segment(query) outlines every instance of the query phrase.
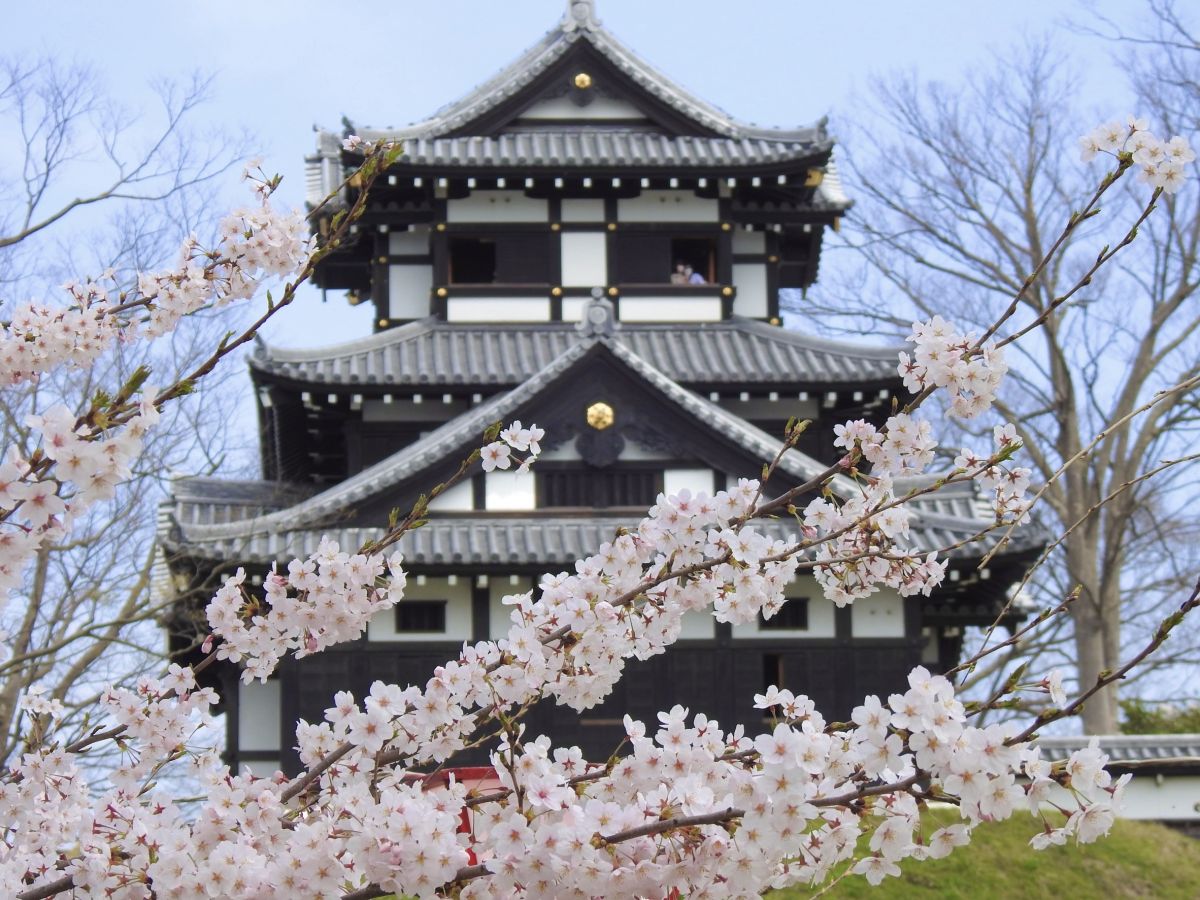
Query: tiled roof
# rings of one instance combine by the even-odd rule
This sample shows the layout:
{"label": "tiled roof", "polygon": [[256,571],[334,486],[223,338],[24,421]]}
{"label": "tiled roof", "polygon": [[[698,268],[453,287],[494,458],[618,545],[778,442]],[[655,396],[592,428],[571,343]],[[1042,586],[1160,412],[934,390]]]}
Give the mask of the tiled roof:
{"label": "tiled roof", "polygon": [[[646,63],[591,17],[581,23],[569,17],[496,75],[425,120],[402,128],[353,127],[366,140],[384,139],[404,141],[404,153],[397,165],[457,167],[553,167],[692,168],[738,169],[824,156],[833,148],[823,120],[814,125],[790,129],[762,128],[738,121],[724,111],[695,96]],[[629,129],[601,130],[586,126],[578,132],[529,130],[490,137],[463,136],[478,119],[527,88],[575,45],[587,44],[652,97],[695,124],[709,135],[675,137]],[[318,131],[316,154],[307,159],[307,196],[314,204],[333,191],[342,179],[340,134]],[[846,208],[849,204],[834,170],[827,170],[825,183],[817,190],[818,201],[829,207]]]}
{"label": "tiled roof", "polygon": [[[464,450],[493,421],[508,421],[515,412],[552,384],[594,347],[603,345],[663,394],[668,401],[676,404],[705,423],[706,427],[736,444],[756,451],[764,462],[774,458],[782,446],[779,440],[710,402],[677,385],[625,347],[595,338],[577,338],[564,352],[512,390],[497,395],[448,422],[416,442],[347,479],[288,508],[262,516],[250,525],[238,521],[227,526],[206,526],[235,535],[245,534],[247,527],[267,531],[293,528],[312,522],[325,520],[350,506],[406,480],[437,461]],[[825,466],[794,449],[782,457],[780,470],[803,480],[824,470]]]}
{"label": "tiled roof", "polygon": [[591,130],[567,132],[544,131],[504,134],[493,137],[467,136],[439,138],[413,138],[404,140],[404,153],[397,161],[396,166],[433,166],[455,168],[579,168],[620,167],[624,168],[717,169],[763,166],[805,159],[826,153],[829,147],[803,141],[745,138],[673,137],[655,133]]}
{"label": "tiled roof", "polygon": [[[601,543],[612,538],[618,528],[637,524],[629,519],[608,516],[558,517],[539,514],[523,520],[509,516],[433,517],[424,526],[404,536],[400,547],[409,563],[419,565],[463,564],[481,566],[496,564],[535,565],[564,565],[595,552]],[[279,530],[260,528],[258,522],[248,521],[243,529],[181,525],[164,538],[171,550],[240,562],[268,564],[314,553],[323,535],[335,541],[344,549],[353,549],[382,536],[383,528],[344,527],[302,528]],[[952,544],[976,532],[979,522],[939,517],[920,517],[912,536],[912,545],[925,550]],[[755,523],[756,528],[776,538],[795,537],[796,530],[793,522],[778,520]],[[957,557],[975,558],[986,549],[986,544],[952,554]]]}
{"label": "tiled roof", "polygon": [[459,99],[444,106],[428,119],[402,128],[374,129],[362,128],[357,132],[365,138],[383,137],[403,139],[439,137],[461,129],[523,90],[579,42],[585,42],[649,94],[700,126],[725,137],[756,137],[815,142],[826,140],[823,124],[791,130],[764,129],[737,121],[724,111],[693,94],[644,61],[593,18],[581,23],[566,19],[506,67]]}
{"label": "tiled roof", "polygon": [[205,477],[174,478],[171,487],[173,514],[178,522],[192,524],[220,524],[258,517],[299,502],[312,493],[312,489],[287,483],[256,480],[240,480]]}
{"label": "tiled roof", "polygon": [[[428,318],[344,344],[313,350],[259,346],[249,361],[254,369],[297,380],[325,384],[431,385],[518,385],[555,359],[579,339],[574,325],[565,323],[523,325],[459,324]],[[853,345],[737,317],[718,323],[655,325],[624,323],[611,338],[679,383],[778,384],[832,385],[897,379],[897,348]]]}
{"label": "tiled roof", "polygon": [[[636,353],[609,322],[606,328],[595,322],[591,334],[575,333],[567,348],[513,389],[497,395],[443,425],[415,443],[338,484],[295,503],[232,521],[217,514],[206,520],[194,498],[205,486],[180,485],[167,542],[176,547],[208,548],[220,556],[245,553],[252,559],[275,558],[289,547],[293,555],[314,542],[344,510],[416,476],[434,462],[463,451],[493,421],[508,421],[514,413],[562,378],[590,352],[608,352],[669,403],[703,424],[709,431],[743,448],[763,462],[776,458],[782,447],[780,440],[688,389]],[[974,535],[986,521],[969,486],[951,486],[938,496],[918,498],[913,505],[918,514],[912,532],[912,546],[928,550],[950,546]],[[525,547],[531,564],[543,561],[542,551],[531,551],[541,516],[531,520],[495,519],[449,519],[432,521],[430,535],[442,534],[445,541],[458,540],[471,560],[488,561],[495,547]],[[802,482],[825,472],[823,463],[792,449],[780,458],[780,470]],[[556,534],[574,534],[581,546],[595,547],[598,532],[586,532],[587,520],[572,520],[571,530],[558,521]],[[1041,538],[1030,529],[1022,529],[1008,547],[1011,552],[1036,546]],[[359,544],[376,533],[369,529],[343,529],[340,533],[339,543]],[[897,489],[904,494],[931,479],[898,479]],[[268,494],[275,486],[264,487],[260,496],[244,484],[235,490],[248,501]],[[829,486],[839,493],[849,493],[855,488],[840,475]],[[956,552],[969,558],[979,552],[980,543]],[[212,508],[225,508],[218,496]],[[242,507],[248,512],[256,507],[249,501]],[[605,301],[598,301],[601,308],[612,311]],[[772,333],[778,330],[747,323]],[[790,529],[790,523],[770,526]],[[472,531],[461,523],[474,522]]]}
{"label": "tiled roof", "polygon": [[[1131,768],[1153,768],[1155,763],[1163,764],[1164,771],[1173,766],[1179,766],[1200,768],[1200,734],[1151,734],[1147,735],[1098,735],[1099,749],[1110,756],[1110,765],[1120,768],[1123,763],[1129,763]],[[1071,753],[1087,746],[1092,737],[1084,735],[1070,736],[1045,736],[1038,739],[1038,744],[1042,747],[1043,755],[1052,760],[1066,759]]]}

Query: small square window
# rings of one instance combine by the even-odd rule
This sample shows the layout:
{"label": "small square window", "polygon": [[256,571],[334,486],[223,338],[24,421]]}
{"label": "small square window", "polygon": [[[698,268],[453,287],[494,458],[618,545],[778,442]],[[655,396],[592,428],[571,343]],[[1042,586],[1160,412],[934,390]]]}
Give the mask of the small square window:
{"label": "small square window", "polygon": [[446,600],[403,600],[394,607],[395,613],[396,631],[402,633],[444,633],[446,629]]}
{"label": "small square window", "polygon": [[760,612],[759,619],[759,630],[808,630],[808,598],[787,598],[782,608],[769,619],[764,618]]}

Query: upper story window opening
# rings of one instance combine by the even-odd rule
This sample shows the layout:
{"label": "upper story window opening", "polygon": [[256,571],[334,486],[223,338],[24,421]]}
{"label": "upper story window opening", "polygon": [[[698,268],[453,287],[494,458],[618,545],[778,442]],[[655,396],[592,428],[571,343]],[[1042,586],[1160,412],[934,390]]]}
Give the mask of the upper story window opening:
{"label": "upper story window opening", "polygon": [[456,236],[449,239],[449,283],[467,285],[504,284],[509,285],[543,285],[549,283],[549,257],[546,237],[535,232],[491,235]]}
{"label": "upper story window opening", "polygon": [[619,234],[617,244],[616,276],[619,283],[629,285],[633,284],[691,286],[714,285],[719,283],[717,268],[717,241],[715,237],[665,234],[653,231],[629,229]]}

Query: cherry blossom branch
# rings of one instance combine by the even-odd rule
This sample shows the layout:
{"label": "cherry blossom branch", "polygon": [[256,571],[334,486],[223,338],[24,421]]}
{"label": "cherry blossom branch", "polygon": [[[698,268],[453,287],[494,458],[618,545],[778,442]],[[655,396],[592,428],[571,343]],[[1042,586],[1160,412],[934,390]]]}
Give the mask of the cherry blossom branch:
{"label": "cherry blossom branch", "polygon": [[1086,689],[1071,702],[1062,708],[1045,710],[1027,727],[1007,742],[1011,744],[1023,742],[1036,734],[1038,730],[1048,724],[1077,714],[1091,697],[1104,688],[1120,680],[1161,646],[1183,619],[1200,605],[1200,578],[1198,578],[1190,595],[1177,610],[1161,622],[1150,641],[1137,653],[1116,670],[1101,674],[1093,685]]}

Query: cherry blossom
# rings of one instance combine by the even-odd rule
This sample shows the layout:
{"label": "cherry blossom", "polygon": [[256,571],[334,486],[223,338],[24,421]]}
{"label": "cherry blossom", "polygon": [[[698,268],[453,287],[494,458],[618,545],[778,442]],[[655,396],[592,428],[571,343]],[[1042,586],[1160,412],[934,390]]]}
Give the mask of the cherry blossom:
{"label": "cherry blossom", "polygon": [[1176,193],[1188,179],[1186,165],[1196,158],[1186,138],[1177,135],[1164,142],[1150,131],[1146,120],[1130,116],[1126,122],[1114,120],[1099,127],[1078,140],[1083,161],[1093,160],[1098,154],[1125,155],[1137,169],[1139,182],[1168,193]]}
{"label": "cherry blossom", "polygon": [[[510,624],[503,638],[466,644],[420,685],[373,684],[364,698],[339,691],[319,723],[298,722],[295,741],[305,771],[292,779],[231,772],[199,739],[219,697],[184,667],[102,691],[97,730],[65,746],[52,731],[60,706],[35,688],[20,700],[34,727],[22,758],[0,779],[0,886],[19,896],[195,897],[444,895],[448,888],[463,897],[742,896],[794,885],[815,886],[849,870],[875,883],[897,875],[903,859],[940,858],[968,843],[975,828],[1027,811],[1042,820],[1033,847],[1097,840],[1111,828],[1129,776],[1113,781],[1096,741],[1059,763],[1043,759],[1027,728],[977,724],[949,678],[918,666],[896,694],[864,698],[846,723],[830,723],[809,697],[772,685],[753,700],[772,722],[757,734],[676,705],[649,724],[624,717],[626,741],[605,761],[525,732],[521,712],[542,698],[583,711],[605,700],[629,661],[662,654],[680,637],[684,614],[703,611],[726,623],[777,614],[800,567],[810,568],[828,597],[841,607],[887,587],[904,596],[932,591],[946,573],[935,549],[910,546],[909,486],[931,465],[937,445],[915,402],[877,426],[860,419],[834,428],[842,462],[808,486],[793,536],[771,539],[755,522],[777,511],[760,480],[744,479],[716,493],[662,493],[646,515],[566,571],[544,574],[535,590],[503,598]],[[265,278],[293,273],[309,253],[300,217],[269,208],[270,184],[258,180],[262,202],[225,218],[218,247],[206,253],[188,241],[174,269],[141,277],[133,295],[110,295],[107,278],[67,286],[66,306],[24,305],[0,334],[0,379],[32,380],[58,366],[86,366],[115,341],[154,338],[197,309],[249,297]],[[239,666],[243,680],[266,679],[288,654],[301,657],[362,635],[369,619],[403,600],[407,574],[394,545],[404,525],[385,541],[355,550],[324,539],[314,554],[267,573],[259,592],[241,570],[226,579],[209,603],[205,662]],[[0,590],[17,583],[23,561],[125,477],[160,406],[154,388],[139,384],[122,419],[99,428],[62,408],[43,409],[28,422],[40,438],[38,456],[6,455],[0,466]],[[970,418],[989,408],[1006,370],[1002,348],[936,318],[913,325],[913,350],[900,355],[900,373],[914,394],[945,390],[954,414]],[[1020,447],[1013,425],[996,428],[989,456],[963,449],[947,479],[970,480],[992,496],[999,521],[1023,519],[1029,472],[1011,462]],[[1087,137],[1083,153],[1124,153],[1143,178],[1169,192],[1193,156],[1182,138],[1161,143],[1135,121],[1111,123]],[[483,471],[529,466],[540,453],[543,430],[517,422],[490,433],[478,456]],[[440,771],[482,734],[494,739],[491,762],[500,786],[479,793]],[[118,741],[122,762],[104,781],[92,783],[81,766],[81,751],[108,739]],[[159,786],[167,767],[185,768],[200,787],[200,801],[186,805]],[[939,798],[953,800],[960,820],[923,837],[921,809]],[[1060,676],[1030,686],[1066,706]],[[1052,827],[1041,812],[1052,803],[1068,814],[1065,825]],[[351,135],[346,151],[373,150]]]}

